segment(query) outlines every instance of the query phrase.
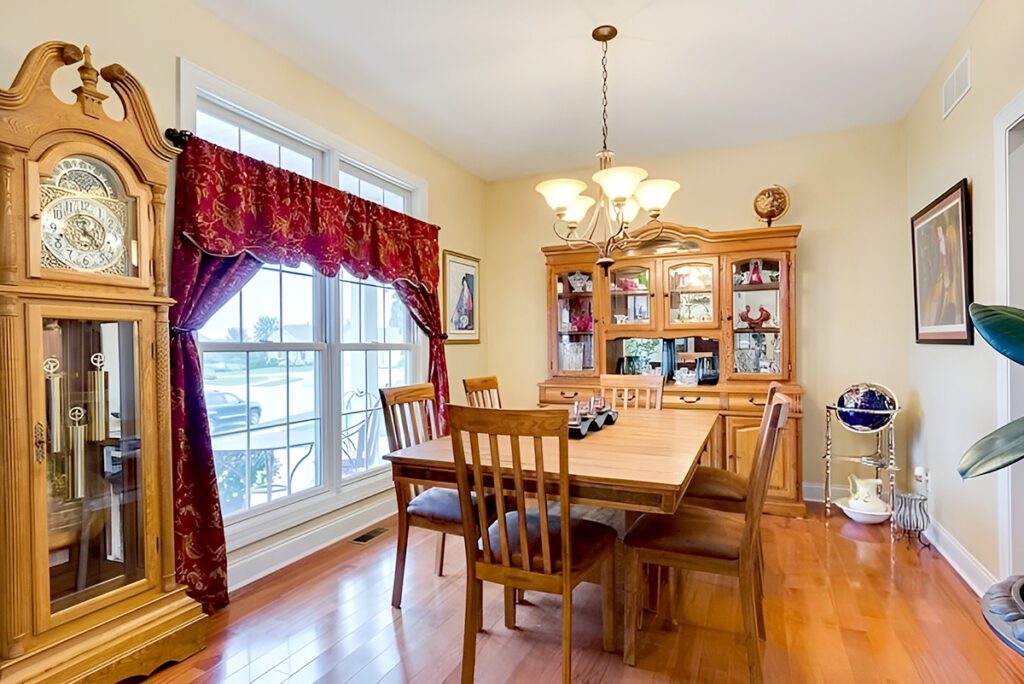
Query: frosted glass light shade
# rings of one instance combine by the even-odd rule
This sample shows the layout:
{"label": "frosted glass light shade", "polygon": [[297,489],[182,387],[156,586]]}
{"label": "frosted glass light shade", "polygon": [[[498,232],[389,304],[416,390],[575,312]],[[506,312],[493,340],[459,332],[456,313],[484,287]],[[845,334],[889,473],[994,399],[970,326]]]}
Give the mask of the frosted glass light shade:
{"label": "frosted glass light shade", "polygon": [[624,166],[604,169],[597,172],[593,175],[593,180],[601,186],[604,193],[614,203],[618,204],[623,202],[634,194],[640,182],[647,178],[647,171],[641,168]]}
{"label": "frosted glass light shade", "polygon": [[635,219],[639,212],[640,206],[636,199],[631,197],[621,206],[621,213],[622,219],[627,225]]}
{"label": "frosted glass light shade", "polygon": [[564,213],[571,204],[587,187],[585,182],[574,179],[552,179],[538,184],[535,188],[545,199],[549,206],[560,216]]}
{"label": "frosted glass light shade", "polygon": [[679,183],[671,180],[656,179],[642,181],[637,187],[635,193],[636,198],[641,207],[655,217],[660,214],[672,196],[680,187]]}
{"label": "frosted glass light shade", "polygon": [[584,217],[589,209],[595,202],[594,198],[587,196],[579,195],[570,204],[564,214],[563,220],[570,224],[578,224]]}

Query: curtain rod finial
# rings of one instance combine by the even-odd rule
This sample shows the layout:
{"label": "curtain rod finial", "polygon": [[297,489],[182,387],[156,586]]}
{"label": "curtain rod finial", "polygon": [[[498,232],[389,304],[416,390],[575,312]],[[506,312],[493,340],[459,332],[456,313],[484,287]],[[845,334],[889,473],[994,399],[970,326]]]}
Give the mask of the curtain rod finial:
{"label": "curtain rod finial", "polygon": [[192,132],[184,129],[167,128],[163,135],[176,147],[183,148],[188,141],[195,135]]}

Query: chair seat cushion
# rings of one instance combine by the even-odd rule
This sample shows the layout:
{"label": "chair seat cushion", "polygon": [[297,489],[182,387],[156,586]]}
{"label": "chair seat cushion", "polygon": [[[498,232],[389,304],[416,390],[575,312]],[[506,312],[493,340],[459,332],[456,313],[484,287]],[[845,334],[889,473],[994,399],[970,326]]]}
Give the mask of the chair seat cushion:
{"label": "chair seat cushion", "polygon": [[685,492],[685,497],[691,497],[736,502],[745,502],[748,484],[747,478],[720,468],[716,468],[705,466],[698,466]]}
{"label": "chair seat cushion", "polygon": [[[439,487],[432,487],[419,494],[408,504],[407,511],[410,516],[423,518],[435,524],[460,524],[462,519],[458,490]],[[494,495],[485,495],[485,502],[489,515],[493,517],[494,505]],[[473,502],[475,507],[476,497],[473,493]]]}
{"label": "chair seat cushion", "polygon": [[683,503],[673,515],[646,514],[625,535],[624,541],[627,546],[666,552],[728,560],[738,560],[745,521],[744,515],[719,511]]}
{"label": "chair seat cushion", "polygon": [[[571,552],[571,561],[573,571],[579,571],[592,565],[609,547],[614,545],[618,533],[613,528],[597,522],[580,518],[570,518]],[[531,569],[536,572],[543,572],[543,553],[541,541],[542,534],[539,511],[527,511],[526,516],[527,549],[529,549]],[[552,564],[552,572],[557,573],[562,571],[561,547],[562,517],[550,515],[548,519],[548,533]],[[506,519],[512,567],[522,568],[522,554],[518,511],[506,513]],[[493,562],[501,562],[500,521],[496,521],[489,526],[488,535]],[[482,556],[482,540],[480,547]]]}

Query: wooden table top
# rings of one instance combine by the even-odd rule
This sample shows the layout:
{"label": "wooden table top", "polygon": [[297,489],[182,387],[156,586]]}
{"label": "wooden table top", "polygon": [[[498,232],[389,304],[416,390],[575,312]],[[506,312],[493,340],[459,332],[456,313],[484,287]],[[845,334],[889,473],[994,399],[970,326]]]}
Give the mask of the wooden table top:
{"label": "wooden table top", "polygon": [[[628,488],[680,493],[688,483],[718,417],[717,412],[705,411],[655,411],[636,410],[621,412],[617,422],[579,440],[569,440],[570,482],[581,484],[621,485]],[[447,436],[394,452],[383,457],[398,466],[420,466],[454,471],[451,438]],[[557,440],[545,438],[543,448],[545,472],[558,472]],[[520,440],[524,471],[533,469],[533,443],[529,438]],[[511,467],[507,437],[498,442],[502,451],[502,464]],[[481,440],[481,453],[489,454],[487,440]]]}

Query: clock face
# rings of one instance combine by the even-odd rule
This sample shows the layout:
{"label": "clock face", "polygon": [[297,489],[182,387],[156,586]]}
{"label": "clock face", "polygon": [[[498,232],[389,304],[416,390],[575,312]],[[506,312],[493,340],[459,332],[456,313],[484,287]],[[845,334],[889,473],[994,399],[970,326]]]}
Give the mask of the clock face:
{"label": "clock face", "polygon": [[67,157],[56,165],[52,174],[41,186],[41,237],[44,248],[43,265],[49,268],[68,269],[79,271],[108,273],[118,275],[131,275],[125,247],[131,238],[131,203],[124,193],[120,180],[110,168],[97,160],[85,157]]}

